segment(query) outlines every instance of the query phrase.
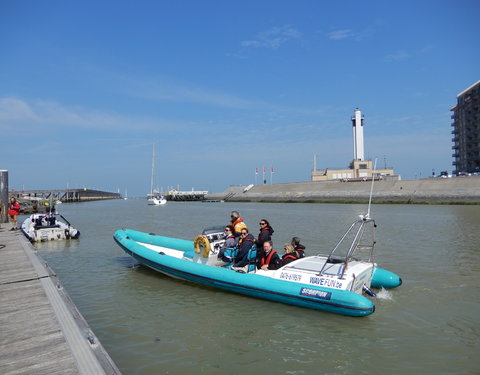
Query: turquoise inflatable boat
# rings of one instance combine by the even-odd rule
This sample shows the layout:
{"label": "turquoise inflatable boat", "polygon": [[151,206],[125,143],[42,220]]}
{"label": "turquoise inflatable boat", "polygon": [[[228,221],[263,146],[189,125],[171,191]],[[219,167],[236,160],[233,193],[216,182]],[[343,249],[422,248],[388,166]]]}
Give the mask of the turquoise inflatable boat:
{"label": "turquoise inflatable boat", "polygon": [[[327,255],[309,256],[294,261],[277,270],[257,270],[255,266],[242,270],[235,270],[227,265],[219,263],[217,257],[219,248],[223,241],[223,226],[216,230],[207,230],[192,241],[168,237],[127,229],[117,230],[114,235],[115,241],[130,255],[140,263],[166,275],[225,290],[267,300],[349,316],[368,316],[376,310],[372,299],[376,295],[370,288],[394,288],[400,285],[402,281],[396,274],[378,267],[372,260],[374,240],[371,245],[366,245],[362,239],[368,225],[374,224],[373,220],[362,218],[353,224],[334,249]],[[352,241],[346,248],[344,256],[337,255],[342,245],[351,235]]]}

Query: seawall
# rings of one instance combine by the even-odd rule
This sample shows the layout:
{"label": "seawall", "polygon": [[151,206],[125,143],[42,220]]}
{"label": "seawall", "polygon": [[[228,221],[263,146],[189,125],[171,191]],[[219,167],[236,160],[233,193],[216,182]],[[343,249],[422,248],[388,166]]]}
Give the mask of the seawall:
{"label": "seawall", "polygon": [[[360,182],[321,181],[323,182],[302,182],[255,186],[245,192],[245,186],[231,186],[221,193],[209,194],[205,198],[209,200],[248,201],[281,202],[341,202],[345,203],[356,202],[368,202],[371,188],[371,181]],[[373,191],[373,202],[378,203],[454,204],[480,204],[480,176],[471,176],[472,177],[436,178],[413,180],[383,181],[375,181]]]}

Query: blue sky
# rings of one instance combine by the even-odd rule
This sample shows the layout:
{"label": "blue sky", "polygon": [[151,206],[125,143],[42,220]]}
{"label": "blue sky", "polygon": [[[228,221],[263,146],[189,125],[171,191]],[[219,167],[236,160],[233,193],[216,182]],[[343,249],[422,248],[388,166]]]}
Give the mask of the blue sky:
{"label": "blue sky", "polygon": [[230,185],[255,183],[255,168],[266,168],[274,167],[273,182],[309,181],[315,152],[318,169],[347,167],[353,156],[351,117],[357,106],[365,116],[365,157],[379,159],[379,166],[390,166],[405,179],[430,176],[433,171],[452,170],[451,111],[458,93],[480,79],[480,37],[480,2],[460,0],[414,1],[141,1],[65,1],[1,0],[0,9],[0,169],[8,169],[10,189],[40,189],[72,187],[86,187],[144,196],[150,189],[152,148],[155,141],[158,155],[157,186],[220,192]]}

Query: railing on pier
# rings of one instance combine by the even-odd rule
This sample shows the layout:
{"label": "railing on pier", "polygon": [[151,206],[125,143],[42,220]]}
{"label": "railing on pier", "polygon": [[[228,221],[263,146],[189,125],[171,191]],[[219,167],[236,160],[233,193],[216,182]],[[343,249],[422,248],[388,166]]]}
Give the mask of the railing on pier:
{"label": "railing on pier", "polygon": [[108,192],[83,188],[84,189],[48,190],[32,190],[10,191],[8,196],[19,199],[23,199],[35,201],[36,200],[56,201],[65,202],[74,202],[98,200],[113,199],[118,199],[122,196],[118,193]]}

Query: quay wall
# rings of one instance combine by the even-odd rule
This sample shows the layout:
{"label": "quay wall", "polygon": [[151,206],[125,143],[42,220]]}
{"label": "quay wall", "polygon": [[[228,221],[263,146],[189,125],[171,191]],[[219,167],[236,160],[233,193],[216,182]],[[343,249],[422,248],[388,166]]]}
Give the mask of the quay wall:
{"label": "quay wall", "polygon": [[[212,200],[245,201],[296,202],[367,202],[370,195],[371,181],[344,182],[336,181],[319,181],[317,182],[301,182],[254,186],[246,191],[244,186],[229,187],[223,193],[208,194],[205,199]],[[471,176],[472,177],[436,178],[413,180],[375,181],[372,198],[375,203],[462,204],[480,204],[480,176]]]}

